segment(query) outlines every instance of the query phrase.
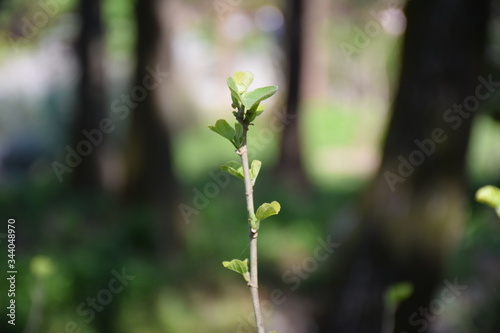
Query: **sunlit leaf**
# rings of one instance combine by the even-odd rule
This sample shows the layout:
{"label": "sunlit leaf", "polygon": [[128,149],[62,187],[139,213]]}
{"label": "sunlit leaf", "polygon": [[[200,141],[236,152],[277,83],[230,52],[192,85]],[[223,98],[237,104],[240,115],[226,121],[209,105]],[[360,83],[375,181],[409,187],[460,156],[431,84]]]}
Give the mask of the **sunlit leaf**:
{"label": "sunlit leaf", "polygon": [[239,94],[242,94],[246,92],[253,81],[254,79],[254,75],[250,72],[248,71],[244,72],[238,71],[233,74],[233,79],[236,86]]}
{"label": "sunlit leaf", "polygon": [[230,174],[234,176],[243,180],[244,180],[244,177],[242,167],[240,163],[234,161],[230,161],[221,166],[221,170]]}
{"label": "sunlit leaf", "polygon": [[250,177],[252,181],[253,186],[254,185],[258,175],[261,168],[262,162],[258,160],[254,160],[251,162],[250,173]]}
{"label": "sunlit leaf", "polygon": [[481,203],[488,205],[494,208],[496,208],[500,206],[500,189],[496,187],[491,185],[487,185],[480,188],[476,193],[476,200]]}
{"label": "sunlit leaf", "polygon": [[244,106],[249,110],[257,103],[259,103],[264,100],[274,95],[278,88],[277,86],[268,86],[266,87],[258,88],[252,91],[246,93],[242,95],[241,100]]}
{"label": "sunlit leaf", "polygon": [[278,214],[281,208],[280,204],[276,201],[274,201],[270,203],[265,203],[260,206],[257,210],[256,214],[255,214],[258,220],[263,220],[271,216],[276,215]]}
{"label": "sunlit leaf", "polygon": [[216,122],[215,126],[208,126],[209,129],[229,140],[232,141],[236,133],[234,129],[230,126],[226,120],[221,119]]}
{"label": "sunlit leaf", "polygon": [[236,259],[234,259],[230,261],[225,261],[222,263],[224,267],[228,269],[236,272],[242,275],[244,279],[248,282],[250,277],[248,265],[248,258],[243,261]]}

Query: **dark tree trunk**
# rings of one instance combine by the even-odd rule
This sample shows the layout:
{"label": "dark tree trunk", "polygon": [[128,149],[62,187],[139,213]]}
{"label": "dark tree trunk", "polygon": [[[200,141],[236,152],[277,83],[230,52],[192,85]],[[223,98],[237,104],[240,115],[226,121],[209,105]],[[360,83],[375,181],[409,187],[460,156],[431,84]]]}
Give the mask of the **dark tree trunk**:
{"label": "dark tree trunk", "polygon": [[[136,6],[137,36],[136,49],[137,60],[134,87],[131,91],[133,106],[128,142],[124,196],[127,204],[144,205],[152,209],[156,217],[150,222],[152,242],[155,246],[158,254],[168,255],[177,247],[175,225],[177,207],[175,207],[178,186],[173,171],[171,147],[166,125],[161,113],[161,109],[157,97],[162,85],[166,82],[168,74],[165,70],[165,59],[168,55],[164,53],[160,54],[161,30],[158,14],[158,0],[136,0]],[[140,91],[147,96],[139,97]]]}
{"label": "dark tree trunk", "polygon": [[[76,47],[81,74],[78,90],[78,102],[77,111],[72,132],[73,138],[71,147],[81,156],[81,162],[72,172],[73,185],[78,188],[101,189],[101,179],[99,169],[99,154],[106,134],[100,132],[100,123],[105,116],[105,89],[103,69],[103,32],[101,18],[101,0],[81,0],[79,7],[79,14],[81,22],[81,30]],[[84,135],[84,131],[94,133],[94,142],[90,141],[88,137]]]}
{"label": "dark tree trunk", "polygon": [[[170,141],[156,96],[155,91],[159,90],[159,85],[165,82],[166,75],[163,67],[165,54],[159,55],[160,27],[155,0],[136,1],[136,19],[138,28],[136,50],[137,59],[135,79],[135,87],[143,87],[147,94],[143,101],[133,100],[137,105],[134,110],[132,116],[129,139],[126,192],[126,197],[135,202],[144,202],[169,199],[175,184],[172,167]],[[145,78],[151,78],[151,90],[145,85]],[[150,74],[156,70],[156,77]]]}
{"label": "dark tree trunk", "polygon": [[[79,0],[79,13],[81,25],[80,35],[77,41],[77,54],[81,72],[80,77],[78,96],[78,109],[75,124],[73,129],[74,137],[72,147],[82,158],[81,162],[72,173],[73,186],[79,189],[98,191],[102,189],[102,180],[100,174],[100,153],[107,134],[102,132],[100,126],[106,114],[105,107],[105,88],[103,64],[104,56],[104,41],[101,8],[102,0]],[[112,333],[116,332],[113,322],[117,309],[116,304],[111,304],[100,313],[92,325],[99,331]],[[89,146],[91,151],[86,157],[83,153]],[[93,219],[89,219],[88,228],[92,228]]]}
{"label": "dark tree trunk", "polygon": [[303,16],[304,4],[303,0],[290,0],[285,3],[286,38],[285,45],[285,52],[287,57],[286,70],[287,85],[286,105],[287,121],[281,139],[279,153],[279,157],[275,172],[290,184],[300,189],[307,190],[310,186],[303,165],[299,124],[299,116],[301,84],[303,32]]}
{"label": "dark tree trunk", "polygon": [[[414,286],[413,296],[402,304],[397,312],[394,332],[426,332],[430,321],[419,313],[420,307],[427,308],[435,290],[446,288],[444,278],[454,283],[454,277],[443,277],[444,264],[460,237],[464,220],[465,186],[464,166],[472,119],[478,106],[472,101],[482,101],[475,88],[483,83],[481,76],[488,81],[488,73],[482,73],[483,51],[485,47],[489,5],[489,0],[421,0],[409,2],[406,9],[407,25],[402,55],[402,66],[400,82],[384,147],[381,168],[365,194],[361,207],[363,211],[359,230],[346,247],[334,281],[333,296],[321,323],[321,332],[381,332],[383,304],[382,294],[390,284],[409,280]],[[461,113],[452,111],[455,105],[465,105]],[[488,94],[488,87],[482,87],[480,93]]]}

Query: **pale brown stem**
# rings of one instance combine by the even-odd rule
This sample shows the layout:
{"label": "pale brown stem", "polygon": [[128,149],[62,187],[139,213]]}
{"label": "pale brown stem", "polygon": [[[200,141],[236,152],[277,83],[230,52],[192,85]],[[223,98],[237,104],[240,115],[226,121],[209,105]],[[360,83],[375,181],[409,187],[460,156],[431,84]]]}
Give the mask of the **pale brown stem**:
{"label": "pale brown stem", "polygon": [[[248,285],[250,289],[254,312],[256,325],[257,329],[257,333],[265,333],[264,329],[263,318],[261,310],[258,289],[258,271],[257,248],[257,237],[258,235],[257,230],[252,229],[249,225],[250,247],[250,278]],[[255,217],[253,198],[253,186],[250,176],[247,147],[247,134],[248,128],[244,127],[243,136],[244,134],[244,141],[242,147],[238,149],[237,153],[240,155],[244,177],[246,200],[249,221]]]}

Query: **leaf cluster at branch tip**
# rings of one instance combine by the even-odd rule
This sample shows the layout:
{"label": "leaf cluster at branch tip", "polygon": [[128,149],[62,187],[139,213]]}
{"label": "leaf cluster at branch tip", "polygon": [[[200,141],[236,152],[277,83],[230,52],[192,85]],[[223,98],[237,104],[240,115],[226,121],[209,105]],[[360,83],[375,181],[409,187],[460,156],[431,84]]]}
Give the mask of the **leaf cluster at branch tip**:
{"label": "leaf cluster at branch tip", "polygon": [[258,88],[251,91],[247,91],[253,81],[254,77],[252,73],[248,72],[235,72],[233,76],[227,79],[227,84],[231,93],[232,107],[236,110],[233,114],[238,122],[235,124],[234,128],[224,120],[218,120],[214,126],[208,126],[211,130],[220,135],[228,140],[238,149],[243,145],[244,141],[243,134],[244,128],[248,129],[248,127],[264,110],[264,106],[260,104],[263,100],[267,99],[275,94],[278,88],[277,86],[269,86]]}

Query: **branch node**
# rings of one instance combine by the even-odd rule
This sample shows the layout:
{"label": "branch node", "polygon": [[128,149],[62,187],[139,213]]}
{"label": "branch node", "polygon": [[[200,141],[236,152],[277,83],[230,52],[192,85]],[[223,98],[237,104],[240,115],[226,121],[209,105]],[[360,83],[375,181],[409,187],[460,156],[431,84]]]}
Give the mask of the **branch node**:
{"label": "branch node", "polygon": [[249,288],[253,288],[258,289],[258,285],[253,284],[252,282],[248,282],[247,284]]}
{"label": "branch node", "polygon": [[246,146],[244,146],[240,147],[240,148],[236,150],[236,152],[239,156],[243,156],[243,153],[244,155],[247,151]]}

